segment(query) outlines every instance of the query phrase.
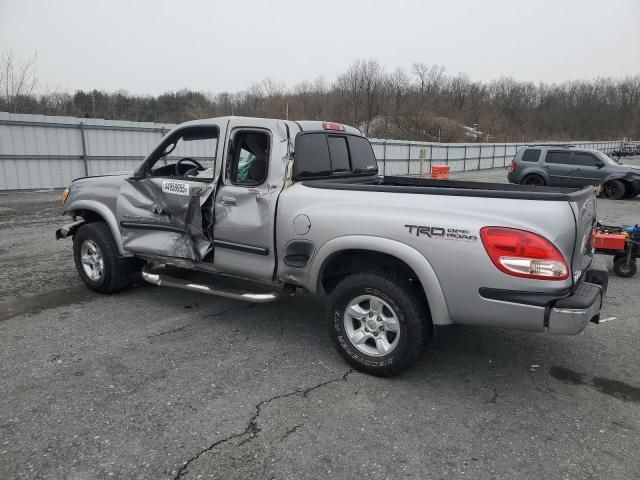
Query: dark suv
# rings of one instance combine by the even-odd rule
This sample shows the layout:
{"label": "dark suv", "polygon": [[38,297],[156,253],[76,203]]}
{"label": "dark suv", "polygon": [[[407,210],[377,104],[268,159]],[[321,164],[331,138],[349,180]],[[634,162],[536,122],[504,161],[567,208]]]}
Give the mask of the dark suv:
{"label": "dark suv", "polygon": [[520,148],[512,161],[511,170],[508,174],[508,181],[513,183],[544,186],[575,187],[579,188],[589,185],[602,185],[602,193],[606,198],[615,199],[630,198],[640,194],[640,168],[622,165],[617,163],[601,151],[558,145],[539,145]]}

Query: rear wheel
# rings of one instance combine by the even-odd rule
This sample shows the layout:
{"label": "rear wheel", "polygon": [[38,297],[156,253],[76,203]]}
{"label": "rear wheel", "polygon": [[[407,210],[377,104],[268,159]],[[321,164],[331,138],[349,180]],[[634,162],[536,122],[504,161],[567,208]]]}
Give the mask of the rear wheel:
{"label": "rear wheel", "polygon": [[397,375],[415,363],[421,355],[424,344],[431,334],[431,327],[425,304],[411,283],[402,276],[393,273],[372,271],[350,275],[336,286],[330,297],[327,316],[329,334],[340,354],[356,369],[374,375],[387,377]]}
{"label": "rear wheel", "polygon": [[84,283],[92,290],[102,293],[112,293],[125,288],[131,284],[131,277],[137,263],[135,259],[123,259],[118,257],[118,250],[108,225],[103,222],[96,222],[82,225],[73,237],[74,258],[76,267]]}
{"label": "rear wheel", "polygon": [[545,181],[543,177],[539,175],[535,174],[529,174],[523,179],[522,184],[527,185],[539,186],[543,186],[545,185]]}
{"label": "rear wheel", "polygon": [[630,263],[627,265],[626,261],[626,257],[619,257],[614,260],[614,271],[618,276],[626,278],[634,276],[636,274],[637,268],[635,261],[635,259],[631,259]]}
{"label": "rear wheel", "polygon": [[602,191],[602,195],[606,198],[614,200],[618,200],[622,199],[625,195],[626,191],[625,185],[622,181],[618,180],[611,180],[604,185]]}

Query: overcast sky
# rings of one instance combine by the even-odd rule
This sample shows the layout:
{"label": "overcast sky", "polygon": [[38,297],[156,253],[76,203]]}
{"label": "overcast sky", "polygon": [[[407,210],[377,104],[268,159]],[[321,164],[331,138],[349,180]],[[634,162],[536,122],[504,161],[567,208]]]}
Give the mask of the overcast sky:
{"label": "overcast sky", "polygon": [[98,88],[110,91],[122,89],[139,94],[155,94],[183,88],[215,92],[242,90],[267,76],[290,85],[322,75],[330,81],[356,58],[374,58],[391,70],[400,65],[409,70],[413,62],[444,65],[448,73],[466,72],[472,79],[489,80],[505,75],[521,80],[557,82],[569,79],[589,79],[599,76],[619,77],[640,74],[640,0],[496,0],[380,1],[288,0],[284,1],[108,0],[0,0],[0,49],[12,50],[19,59],[27,59],[37,51],[37,72],[41,89],[69,91]]}

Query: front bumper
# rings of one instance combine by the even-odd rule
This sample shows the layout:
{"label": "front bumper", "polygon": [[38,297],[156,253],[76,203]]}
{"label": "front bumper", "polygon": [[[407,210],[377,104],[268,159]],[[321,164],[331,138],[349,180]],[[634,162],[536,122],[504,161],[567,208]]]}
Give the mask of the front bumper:
{"label": "front bumper", "polygon": [[56,230],[55,235],[57,240],[62,238],[66,238],[74,235],[77,230],[81,225],[85,223],[85,220],[81,220],[66,225],[61,228]]}

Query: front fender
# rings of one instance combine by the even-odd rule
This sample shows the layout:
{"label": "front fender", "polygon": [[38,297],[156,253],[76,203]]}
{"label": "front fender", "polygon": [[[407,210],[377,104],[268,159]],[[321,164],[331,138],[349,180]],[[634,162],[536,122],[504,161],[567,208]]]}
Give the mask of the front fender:
{"label": "front fender", "polygon": [[82,210],[95,212],[103,218],[109,227],[117,247],[120,255],[127,256],[131,255],[124,250],[120,233],[114,212],[105,205],[94,200],[75,200],[65,206],[65,213],[73,214],[75,212],[82,211]]}
{"label": "front fender", "polygon": [[452,323],[441,286],[433,268],[426,258],[417,250],[401,242],[381,237],[355,235],[338,237],[327,242],[317,251],[310,269],[309,284],[315,294],[323,292],[321,280],[324,267],[332,256],[342,251],[349,250],[365,250],[382,253],[395,257],[407,264],[416,274],[422,285],[429,304],[432,320],[435,325],[447,325]]}

